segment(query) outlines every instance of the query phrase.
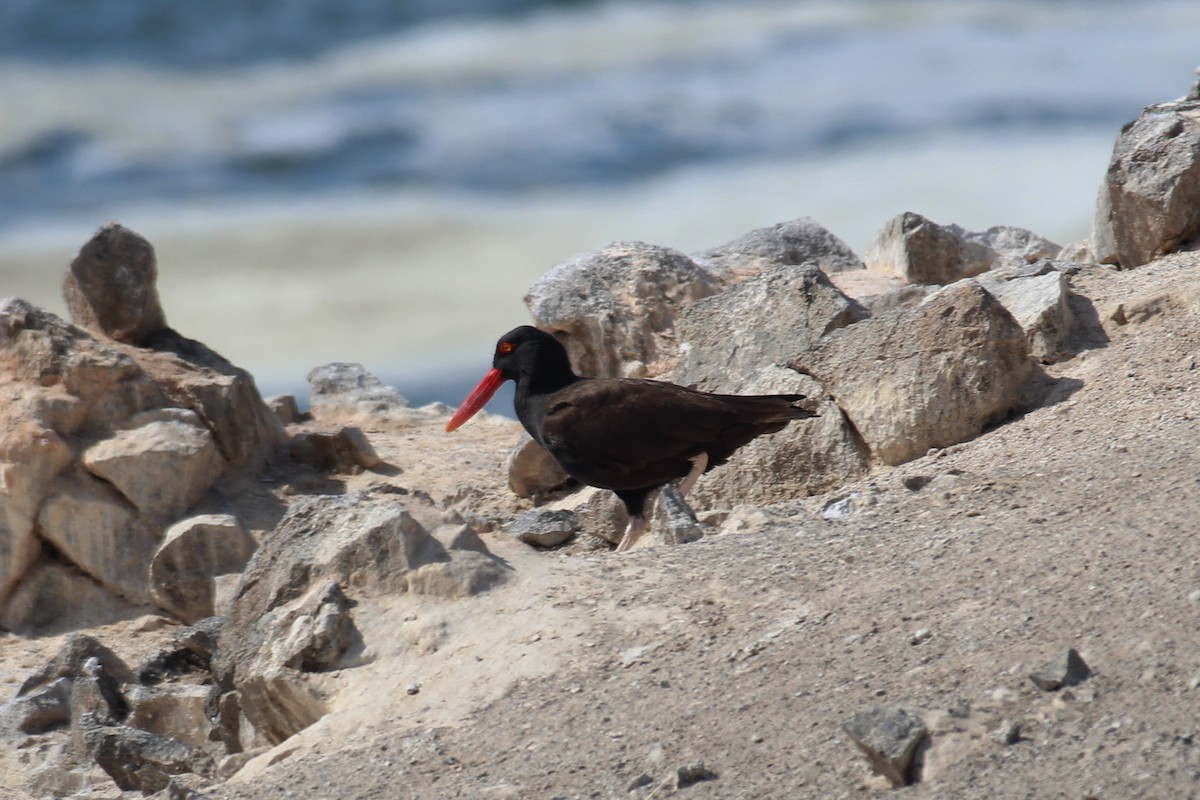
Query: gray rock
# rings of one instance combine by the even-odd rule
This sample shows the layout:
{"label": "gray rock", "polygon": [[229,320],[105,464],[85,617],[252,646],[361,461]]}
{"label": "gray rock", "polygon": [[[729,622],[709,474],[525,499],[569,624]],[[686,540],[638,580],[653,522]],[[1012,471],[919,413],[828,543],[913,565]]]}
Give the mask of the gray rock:
{"label": "gray rock", "polygon": [[64,299],[75,323],[91,331],[123,343],[141,347],[150,335],[167,326],[156,288],[157,270],[154,249],[146,239],[116,223],[107,223],[83,247],[72,262],[63,287]]}
{"label": "gray rock", "polygon": [[691,508],[675,487],[667,486],[658,491],[650,523],[650,531],[656,540],[669,545],[689,543],[703,538],[705,531]]}
{"label": "gray rock", "polygon": [[1150,106],[1123,128],[1117,140],[1099,195],[1092,233],[1094,255],[1099,262],[1134,268],[1175,250],[1200,236],[1200,99],[1190,97]]}
{"label": "gray rock", "polygon": [[676,383],[708,391],[743,393],[745,380],[767,365],[785,363],[831,331],[859,321],[867,316],[866,310],[831,284],[823,272],[814,265],[772,268],[717,295],[699,300],[683,311],[678,320],[676,335],[679,343],[674,378]]}
{"label": "gray rock", "polygon": [[220,575],[241,572],[257,547],[256,542],[234,516],[226,514],[210,514],[187,518],[168,528],[162,542],[150,561],[149,570],[150,595],[159,607],[191,624],[215,614],[215,578]]}
{"label": "gray rock", "polygon": [[314,415],[334,411],[346,414],[378,415],[410,407],[408,401],[392,387],[385,385],[362,365],[357,363],[335,362],[314,368],[309,372],[307,378],[310,390],[310,402]]}
{"label": "gray rock", "polygon": [[870,270],[896,274],[908,282],[916,284],[947,284],[986,270],[988,266],[982,257],[982,252],[966,253],[961,237],[951,230],[912,212],[904,212],[888,222],[877,236],[865,258],[866,267]]}
{"label": "gray rock", "polygon": [[824,506],[821,512],[821,518],[829,520],[843,519],[860,513],[878,504],[878,497],[872,492],[852,492],[847,495],[830,501]]}
{"label": "gray rock", "polygon": [[827,273],[863,269],[864,263],[843,241],[811,218],[804,217],[755,230],[726,244],[693,254],[693,258],[708,269],[724,284],[731,285],[778,266],[812,265]]}
{"label": "gray rock", "polygon": [[213,616],[201,620],[192,625],[180,629],[173,634],[171,643],[161,648],[137,667],[135,673],[137,681],[143,685],[152,686],[185,674],[210,671],[212,657],[217,645],[219,635],[224,623],[224,618]]}
{"label": "gray rock", "polygon": [[184,742],[197,747],[208,747],[209,725],[205,707],[210,688],[206,686],[195,684],[182,683],[155,687],[135,687],[127,694],[131,710],[126,722],[129,726]]}
{"label": "gray rock", "polygon": [[126,719],[130,709],[128,702],[121,691],[119,678],[96,655],[86,658],[72,683],[71,706],[72,721],[77,724],[85,718],[105,724],[114,724]]}
{"label": "gray rock", "polygon": [[1000,744],[1005,745],[1009,745],[1014,744],[1021,740],[1021,729],[1019,723],[1009,719],[1004,719],[999,724],[990,734],[990,738]]}
{"label": "gray rock", "polygon": [[84,738],[89,751],[96,762],[123,791],[136,790],[148,795],[166,789],[171,776],[190,772],[212,777],[215,773],[215,762],[203,749],[172,738],[125,726],[93,725],[85,731]]}
{"label": "gray rock", "polygon": [[79,633],[74,633],[69,635],[54,656],[44,665],[29,675],[22,683],[17,692],[18,698],[62,678],[67,678],[73,681],[83,674],[84,665],[89,659],[96,658],[105,671],[122,684],[132,679],[132,675],[127,665],[111,650],[94,637]]}
{"label": "gray rock", "polygon": [[676,769],[672,781],[674,789],[679,789],[688,787],[703,781],[714,780],[719,777],[717,773],[709,768],[702,762],[692,762]]}
{"label": "gray rock", "polygon": [[1069,648],[1053,660],[1038,670],[1030,674],[1028,678],[1044,691],[1053,691],[1065,687],[1075,686],[1086,680],[1091,674],[1090,668],[1074,648]]}
{"label": "gray rock", "polygon": [[580,523],[574,512],[563,510],[535,509],[522,514],[509,526],[508,533],[524,543],[545,548],[554,547],[566,541],[580,529]]}
{"label": "gray rock", "polygon": [[626,514],[624,506],[618,498],[610,491],[590,486],[586,486],[568,496],[547,505],[547,510],[564,510],[574,513],[579,524],[579,532],[616,544],[620,542],[626,522]]}
{"label": "gray rock", "polygon": [[1056,259],[1063,250],[1062,246],[1038,234],[1023,228],[1012,226],[994,226],[982,232],[963,231],[959,226],[950,225],[951,230],[960,232],[966,242],[982,246],[985,250],[985,258],[992,263],[990,269],[1005,263],[1032,264],[1047,259]]}
{"label": "gray rock", "polygon": [[19,730],[27,734],[39,734],[56,727],[64,726],[70,722],[71,712],[72,679],[68,677],[61,677],[21,695],[5,705],[4,718],[14,720]]}
{"label": "gray rock", "polygon": [[383,463],[360,429],[353,427],[343,427],[332,433],[318,432],[305,432],[297,434],[290,444],[289,453],[292,459],[323,471],[330,471],[341,474],[359,474],[365,469],[372,469]]}
{"label": "gray rock", "polygon": [[893,466],[924,454],[931,448],[943,447],[972,438],[990,424],[1031,403],[1040,373],[1029,357],[1024,332],[998,301],[975,282],[969,281],[941,290],[916,309],[879,316],[831,333],[789,365],[794,369],[813,377],[836,401],[876,460]]}
{"label": "gray rock", "polygon": [[270,643],[271,657],[278,665],[305,672],[311,672],[333,668],[352,645],[361,644],[361,637],[351,617],[349,601],[336,581],[328,580],[316,586],[296,602],[289,605],[287,613],[271,622],[284,636]]}
{"label": "gray rock", "polygon": [[987,271],[1003,258],[1027,261],[1055,257],[1061,250],[1060,246],[1025,229],[999,225],[982,232],[969,232],[954,224],[939,225],[914,212],[906,212],[890,220],[877,236],[866,258],[867,269],[899,275],[909,283],[946,285]]}
{"label": "gray rock", "polygon": [[516,495],[526,498],[535,497],[563,486],[570,482],[570,477],[546,450],[527,433],[522,433],[521,438],[509,453],[506,467],[509,486]]}
{"label": "gray rock", "polygon": [[339,430],[337,434],[344,443],[344,449],[352,453],[356,463],[364,469],[374,469],[380,466],[383,462],[374,449],[366,435],[360,428],[348,426]]}
{"label": "gray rock", "polygon": [[873,706],[855,716],[842,728],[867,757],[873,770],[887,779],[896,787],[912,784],[915,779],[913,768],[916,754],[929,733],[920,717],[902,708]]}
{"label": "gray rock", "polygon": [[1099,263],[1095,254],[1090,239],[1085,239],[1065,245],[1056,257],[1057,260],[1082,265]]}
{"label": "gray rock", "polygon": [[628,792],[632,792],[637,789],[653,784],[654,780],[648,773],[642,772],[627,785],[626,790]]}
{"label": "gray rock", "polygon": [[664,374],[672,367],[675,354],[674,329],[677,315],[690,304],[719,290],[718,283],[710,274],[681,252],[645,243],[614,243],[578,256],[553,268],[535,282],[524,299],[537,326],[553,333],[565,344],[577,371],[589,377],[641,377]]}

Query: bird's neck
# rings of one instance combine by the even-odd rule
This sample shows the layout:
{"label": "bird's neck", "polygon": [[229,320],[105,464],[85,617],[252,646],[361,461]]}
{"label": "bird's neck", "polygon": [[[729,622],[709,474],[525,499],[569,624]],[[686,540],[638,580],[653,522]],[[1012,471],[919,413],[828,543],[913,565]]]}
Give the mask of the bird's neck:
{"label": "bird's neck", "polygon": [[536,440],[541,422],[554,395],[560,391],[578,382],[588,380],[574,374],[564,352],[561,362],[555,361],[540,364],[537,370],[521,373],[516,380],[514,403],[518,418],[526,429]]}

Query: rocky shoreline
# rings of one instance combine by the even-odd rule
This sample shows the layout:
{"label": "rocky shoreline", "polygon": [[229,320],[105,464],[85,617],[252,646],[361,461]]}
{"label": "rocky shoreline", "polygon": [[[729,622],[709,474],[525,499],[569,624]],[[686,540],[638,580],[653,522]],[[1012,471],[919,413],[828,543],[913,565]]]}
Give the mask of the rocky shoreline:
{"label": "rocky shoreline", "polygon": [[[612,561],[620,507],[608,493],[574,486],[511,420],[485,417],[446,441],[444,406],[415,408],[356,364],[329,364],[310,373],[311,413],[299,414],[294,397],[261,399],[250,375],[170,328],[158,300],[155,251],[140,235],[106,224],[72,262],[64,288],[71,323],[15,298],[0,306],[5,425],[0,440],[0,620],[11,699],[0,708],[1,784],[29,796],[265,797],[294,779],[304,797],[320,794],[322,770],[343,797],[373,782],[357,759],[402,727],[413,796],[747,796],[790,796],[816,785],[824,797],[913,782],[929,796],[1008,796],[998,759],[1068,718],[1125,726],[1131,705],[1097,711],[1119,647],[1076,647],[1060,630],[1036,643],[1043,662],[1004,667],[965,643],[1013,636],[982,564],[1005,551],[978,538],[997,522],[1022,542],[1037,530],[1064,565],[1078,562],[1050,516],[1013,516],[1023,505],[1054,506],[1055,488],[1021,501],[1033,484],[1008,474],[1014,452],[1029,460],[1020,472],[1040,475],[1059,452],[1094,457],[1055,417],[1092,439],[1125,440],[1094,394],[1099,385],[1131,420],[1156,419],[1176,437],[1165,466],[1144,450],[1129,472],[1177,490],[1193,447],[1200,269],[1200,94],[1149,108],[1120,134],[1104,184],[1091,240],[1062,247],[1027,230],[999,226],[977,233],[907,212],[888,222],[863,260],[812,219],[791,220],[696,255],[644,243],[615,243],[558,265],[527,293],[533,323],[560,336],[583,374],[653,377],[723,392],[799,392],[819,400],[820,420],[756,441],[695,487],[696,516],[661,493],[647,551]],[[841,713],[813,700],[833,734],[804,745],[831,755],[804,761],[781,740],[757,772],[744,773],[764,733],[721,728],[721,719],[752,719],[783,736],[786,709],[748,713],[752,697],[768,703],[757,669],[786,684],[794,659],[845,698]],[[466,752],[488,740],[497,764],[507,763],[494,739],[515,707],[559,736],[585,731],[523,783],[519,770],[475,786],[461,771]],[[1164,515],[1151,506],[1124,529],[1164,541],[1163,557],[1184,571],[1176,594],[1152,592],[1144,613],[1157,620],[1200,586],[1186,542],[1186,503]],[[891,702],[907,674],[837,683],[820,667],[863,645],[861,675],[906,661],[903,648],[937,651],[903,705]],[[1193,690],[1197,644],[1182,630],[1164,647],[1179,654],[1148,670],[1163,695]],[[1029,686],[962,703],[927,688],[974,684],[973,670],[1023,677]],[[903,613],[899,640],[887,598],[904,589],[905,546],[937,588],[911,588],[912,599],[953,589]],[[1190,786],[1200,775],[1189,731],[1178,731],[1179,744],[1149,750],[1171,762],[1164,786]],[[675,697],[645,719],[628,715],[658,682],[706,694],[709,705]],[[1132,545],[1109,530],[1113,500],[1099,494],[1074,510],[1122,552]],[[663,709],[688,719],[688,746],[665,751]],[[1108,592],[1129,593],[1164,565],[1149,557]],[[1152,393],[1132,391],[1092,365],[1156,379]],[[824,657],[812,662],[775,652],[793,636]],[[711,686],[712,648],[728,651],[728,682]],[[888,621],[849,618],[835,602],[840,594]],[[1037,795],[1089,796],[1090,787],[1040,783]],[[1006,566],[1016,574],[1043,558],[1035,542]],[[861,576],[851,567],[885,544],[894,552]],[[1045,442],[1006,445],[1021,425],[1037,427]],[[1099,484],[1117,481],[1116,471],[1075,463]],[[708,598],[689,573],[726,588]],[[1057,586],[1041,567],[1021,580]],[[832,757],[831,740],[861,748]],[[994,602],[969,597],[974,580]],[[672,670],[679,678],[624,677]],[[961,559],[926,563],[944,549]]]}

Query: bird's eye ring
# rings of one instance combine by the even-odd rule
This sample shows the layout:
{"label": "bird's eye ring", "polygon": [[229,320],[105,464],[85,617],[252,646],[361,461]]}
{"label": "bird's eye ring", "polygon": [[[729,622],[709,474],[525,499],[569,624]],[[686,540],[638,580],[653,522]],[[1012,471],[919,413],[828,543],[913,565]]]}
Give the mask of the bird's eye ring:
{"label": "bird's eye ring", "polygon": [[497,350],[501,354],[508,354],[512,352],[516,347],[510,342],[501,342],[498,346]]}

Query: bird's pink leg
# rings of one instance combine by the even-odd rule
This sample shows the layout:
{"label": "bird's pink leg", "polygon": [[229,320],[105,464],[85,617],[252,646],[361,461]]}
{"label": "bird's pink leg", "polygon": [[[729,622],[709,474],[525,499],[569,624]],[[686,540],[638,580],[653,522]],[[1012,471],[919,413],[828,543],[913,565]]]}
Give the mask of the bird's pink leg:
{"label": "bird's pink leg", "polygon": [[684,498],[704,472],[708,462],[708,454],[703,452],[691,459],[693,465],[692,469],[679,487],[678,492],[681,498]]}
{"label": "bird's pink leg", "polygon": [[645,518],[637,515],[630,515],[627,526],[621,541],[616,549],[617,552],[626,552],[632,548],[639,537],[643,534],[647,527]]}
{"label": "bird's pink leg", "polygon": [[[621,541],[616,549],[617,552],[627,552],[632,548],[648,527],[645,517],[637,515],[630,515],[629,520]],[[691,470],[677,490],[681,500],[687,494],[699,478],[703,474],[708,463],[708,457],[706,453],[701,453],[691,459],[693,465]]]}

